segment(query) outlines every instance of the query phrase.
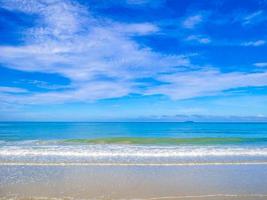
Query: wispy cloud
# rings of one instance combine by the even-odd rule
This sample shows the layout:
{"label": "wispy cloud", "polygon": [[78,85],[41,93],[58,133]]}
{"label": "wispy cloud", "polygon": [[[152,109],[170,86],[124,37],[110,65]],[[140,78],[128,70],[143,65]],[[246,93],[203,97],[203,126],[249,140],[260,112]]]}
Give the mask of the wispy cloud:
{"label": "wispy cloud", "polygon": [[[72,1],[55,1],[51,0],[43,1],[36,1],[32,0],[26,1],[11,0],[7,1],[0,0],[1,6],[6,10],[23,12],[28,15],[37,16],[39,20],[35,26],[27,30],[20,36],[25,39],[23,45],[10,46],[0,46],[0,62],[6,66],[18,70],[32,72],[55,73],[65,77],[71,81],[69,86],[59,91],[37,92],[28,91],[18,88],[0,88],[0,98],[3,103],[31,104],[72,102],[82,101],[87,102],[107,98],[116,98],[126,96],[130,94],[151,95],[164,95],[174,99],[183,99],[214,95],[234,88],[263,86],[267,86],[267,72],[255,73],[233,72],[224,73],[215,68],[203,69],[192,64],[190,55],[174,54],[168,54],[157,52],[148,46],[138,43],[134,36],[146,36],[159,33],[161,29],[155,24],[147,22],[129,23],[115,21],[104,17],[97,17],[86,8],[79,4]],[[193,15],[183,21],[184,28],[192,29],[202,22],[202,15]],[[193,34],[186,39],[204,44],[211,42],[210,38],[199,34]],[[145,83],[141,85],[138,80],[148,78],[159,83],[155,87]],[[262,40],[244,43],[245,46],[259,46],[266,43]],[[22,95],[17,93],[26,92]]]}
{"label": "wispy cloud", "polygon": [[1,86],[0,89],[0,93],[25,93],[28,91],[26,90],[21,88],[11,87],[5,87]]}
{"label": "wispy cloud", "polygon": [[267,67],[267,62],[261,62],[257,63],[254,63],[254,66],[259,67]]}
{"label": "wispy cloud", "polygon": [[262,16],[264,14],[262,10],[260,10],[249,14],[244,17],[242,23],[243,25],[247,25],[259,22],[260,21],[263,19]]}
{"label": "wispy cloud", "polygon": [[159,28],[157,26],[150,23],[142,23],[132,24],[112,23],[114,24],[113,27],[111,27],[115,32],[128,34],[133,35],[147,35],[155,33],[159,31]]}
{"label": "wispy cloud", "polygon": [[264,40],[258,40],[254,41],[251,41],[242,43],[242,46],[256,46],[254,47],[265,45],[266,43],[266,41]]}
{"label": "wispy cloud", "polygon": [[266,122],[267,120],[267,116],[261,115],[263,116],[238,116],[234,115],[226,116],[215,115],[191,114],[193,115],[187,114],[179,114],[175,115],[167,115],[151,116],[143,117],[139,119],[132,119],[128,121],[141,121],[139,120],[146,121],[150,121],[154,122],[158,121],[163,122],[161,121],[172,122],[183,122],[187,121],[202,122]]}
{"label": "wispy cloud", "polygon": [[195,41],[202,44],[207,44],[211,42],[211,40],[207,37],[200,35],[191,35],[187,37],[186,40],[189,41]]}
{"label": "wispy cloud", "polygon": [[192,15],[194,16],[190,16],[184,20],[182,24],[184,28],[192,29],[193,28],[197,25],[202,22],[203,19],[201,18],[203,18],[202,15]]}
{"label": "wispy cloud", "polygon": [[25,71],[51,73],[57,73],[71,80],[71,88],[60,92],[50,92],[28,95],[22,98],[20,97],[4,96],[11,100],[20,99],[25,102],[52,101],[58,102],[71,101],[84,101],[124,96],[131,93],[137,93],[139,90],[134,81],[136,78],[149,77],[158,73],[171,71],[175,68],[180,66],[184,67],[190,65],[189,59],[183,55],[166,55],[154,52],[148,47],[142,47],[136,41],[132,39],[132,35],[142,35],[153,34],[158,31],[158,27],[150,23],[141,23],[127,24],[115,22],[104,18],[97,18],[91,15],[87,9],[78,4],[71,1],[20,1],[13,0],[9,1],[2,1],[2,6],[6,9],[24,12],[30,15],[32,14],[41,16],[40,21],[34,28],[26,30],[27,37],[23,46],[0,46],[0,62],[11,68]]}
{"label": "wispy cloud", "polygon": [[252,74],[237,72],[228,73],[224,73],[211,69],[201,70],[190,72],[179,73],[168,75],[162,75],[158,77],[158,81],[159,80],[165,83],[165,84],[151,89],[147,91],[147,94],[163,94],[169,96],[173,99],[177,100],[181,99],[185,99],[197,97],[218,95],[223,92],[231,89],[247,87],[267,86],[267,72],[257,73],[250,73]]}
{"label": "wispy cloud", "polygon": [[132,5],[148,5],[157,6],[161,4],[164,0],[123,0],[120,2],[126,3]]}

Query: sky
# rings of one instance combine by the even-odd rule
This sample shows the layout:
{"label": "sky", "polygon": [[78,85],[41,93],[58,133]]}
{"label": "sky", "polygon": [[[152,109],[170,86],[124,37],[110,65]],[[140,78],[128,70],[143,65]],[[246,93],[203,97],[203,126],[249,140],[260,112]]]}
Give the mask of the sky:
{"label": "sky", "polygon": [[261,0],[123,0],[0,0],[0,121],[183,121],[187,120],[204,121],[267,121],[267,0]]}

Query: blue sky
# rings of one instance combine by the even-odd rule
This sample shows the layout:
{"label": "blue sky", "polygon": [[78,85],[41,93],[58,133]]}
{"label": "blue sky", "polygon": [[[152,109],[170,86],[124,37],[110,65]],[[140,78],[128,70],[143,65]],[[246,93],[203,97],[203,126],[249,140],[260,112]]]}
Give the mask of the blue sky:
{"label": "blue sky", "polygon": [[173,0],[40,0],[0,0],[0,120],[73,121],[179,121],[187,120],[206,121],[267,121],[267,0],[261,0],[195,0],[189,1]]}

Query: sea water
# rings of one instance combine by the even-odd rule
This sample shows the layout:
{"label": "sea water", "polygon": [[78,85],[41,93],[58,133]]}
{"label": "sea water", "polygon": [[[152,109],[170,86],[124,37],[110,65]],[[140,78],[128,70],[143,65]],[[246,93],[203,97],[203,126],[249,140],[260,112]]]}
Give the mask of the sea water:
{"label": "sea water", "polygon": [[127,122],[113,123],[109,122],[105,123],[69,122],[0,122],[0,162],[3,165],[24,165],[28,164],[67,165],[87,165],[98,164],[107,165],[111,164],[116,165],[151,165],[155,164],[160,165],[167,165],[220,164],[228,163],[237,164],[241,163],[246,164],[262,163],[267,162],[267,123],[194,123],[190,122],[184,123],[131,123]]}

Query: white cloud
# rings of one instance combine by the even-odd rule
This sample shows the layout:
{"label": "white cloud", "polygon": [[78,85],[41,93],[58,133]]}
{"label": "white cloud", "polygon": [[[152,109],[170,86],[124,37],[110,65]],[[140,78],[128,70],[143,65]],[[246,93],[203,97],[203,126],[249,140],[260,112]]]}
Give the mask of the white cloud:
{"label": "white cloud", "polygon": [[199,35],[191,35],[187,37],[186,40],[189,41],[195,41],[202,44],[207,44],[211,42],[211,40],[207,37]]}
{"label": "white cloud", "polygon": [[[0,101],[4,104],[10,103],[23,104],[55,103],[85,101],[92,101],[100,99],[121,97],[133,93],[142,94],[163,94],[175,99],[183,99],[216,94],[226,90],[241,87],[267,85],[267,73],[256,73],[252,74],[240,73],[223,73],[213,70],[184,71],[194,67],[190,62],[190,57],[183,55],[168,55],[157,52],[146,46],[142,46],[131,37],[137,35],[157,34],[160,30],[156,25],[147,22],[130,24],[120,23],[103,18],[95,17],[85,8],[78,4],[71,1],[44,0],[36,1],[20,1],[14,0],[6,1],[0,0],[0,5],[9,10],[16,10],[30,14],[39,15],[39,23],[34,27],[25,31],[26,38],[22,46],[0,46],[0,62],[11,68],[25,71],[51,73],[59,74],[69,79],[71,83],[65,88],[59,91],[41,92],[43,93],[25,91],[14,88],[0,88]],[[168,84],[150,87],[148,83],[141,86],[135,79],[152,78]],[[199,14],[188,18],[184,23],[186,28],[192,28],[203,20]],[[210,40],[205,36],[193,35],[187,39],[209,44]],[[26,94],[15,95],[21,92]]]}
{"label": "white cloud", "polygon": [[124,2],[131,5],[142,5],[146,4],[145,5],[149,4],[155,6],[160,5],[162,2],[162,0],[123,0],[123,2]]}
{"label": "white cloud", "polygon": [[263,62],[259,63],[254,63],[254,66],[259,67],[267,67],[267,62]]}
{"label": "white cloud", "polygon": [[[227,116],[219,115],[211,115],[205,114],[207,115],[199,114],[191,114],[187,113],[185,114],[167,115],[163,115],[143,117],[141,119],[144,121],[158,121],[163,122],[161,121],[171,122],[169,121],[176,122],[183,122],[187,121],[202,122],[265,122],[267,121],[267,117],[263,115],[251,116],[245,116],[231,115]],[[138,121],[138,119],[135,120]]]}
{"label": "white cloud", "polygon": [[257,73],[252,73],[250,74],[238,72],[224,73],[215,70],[209,69],[207,70],[200,70],[193,72],[189,72],[179,73],[168,75],[162,75],[158,77],[158,81],[159,80],[166,83],[166,84],[153,88],[147,91],[147,94],[163,94],[169,96],[173,99],[185,99],[204,96],[208,96],[217,95],[224,91],[237,88],[248,87],[267,86],[267,72]]}
{"label": "white cloud", "polygon": [[142,35],[153,34],[158,31],[158,27],[150,23],[141,23],[127,24],[115,22],[104,18],[94,17],[82,6],[71,1],[58,1],[54,0],[40,1],[23,1],[11,0],[9,1],[1,1],[1,5],[6,9],[19,11],[40,16],[40,20],[36,27],[31,28],[24,33],[28,35],[25,40],[25,44],[21,46],[0,46],[0,61],[8,67],[25,71],[51,73],[56,73],[68,78],[71,82],[70,88],[60,92],[35,93],[23,97],[5,96],[12,101],[19,99],[24,102],[45,102],[83,101],[125,96],[130,93],[139,92],[134,81],[136,78],[149,77],[158,73],[172,71],[177,67],[190,65],[189,59],[182,55],[166,55],[159,53],[153,52],[150,48],[141,46],[130,37],[133,35]]}
{"label": "white cloud", "polygon": [[28,91],[26,90],[21,88],[11,87],[6,87],[0,86],[0,93],[25,93]]}
{"label": "white cloud", "polygon": [[256,19],[260,17],[263,15],[263,11],[261,10],[254,12],[245,16],[243,19],[243,25],[246,25],[251,24],[255,21],[259,21]]}
{"label": "white cloud", "polygon": [[195,26],[202,22],[202,15],[193,15],[195,16],[191,16],[187,18],[183,21],[183,27],[190,29],[194,28]]}
{"label": "white cloud", "polygon": [[41,18],[37,27],[27,31],[27,34],[29,34],[29,40],[32,36],[33,42],[42,42],[39,40],[46,40],[49,36],[58,39],[72,39],[73,35],[86,29],[86,24],[90,20],[90,16],[86,9],[78,4],[71,1],[45,0],[10,0],[8,1],[0,0],[2,7],[8,9],[12,11],[19,11],[24,12],[28,14],[32,14],[39,15]]}
{"label": "white cloud", "polygon": [[119,23],[117,24],[113,24],[115,25],[111,28],[115,30],[114,31],[118,32],[122,32],[131,34],[144,35],[151,34],[156,32],[159,31],[159,28],[156,26],[150,23],[146,23],[128,24],[123,24]]}
{"label": "white cloud", "polygon": [[243,46],[256,46],[254,47],[265,45],[266,43],[266,41],[264,40],[258,40],[254,41],[251,41],[242,43]]}

